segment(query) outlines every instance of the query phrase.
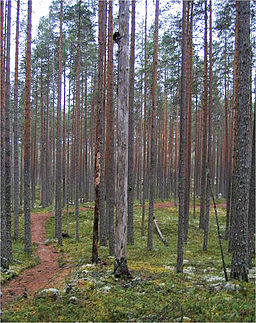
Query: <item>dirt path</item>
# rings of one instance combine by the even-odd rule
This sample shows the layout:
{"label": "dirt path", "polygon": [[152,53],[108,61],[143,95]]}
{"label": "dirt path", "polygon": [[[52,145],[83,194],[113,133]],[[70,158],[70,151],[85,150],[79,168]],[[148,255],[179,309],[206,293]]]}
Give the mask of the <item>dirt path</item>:
{"label": "dirt path", "polygon": [[[159,203],[155,203],[154,206],[156,208],[165,208],[174,207],[174,202],[161,202]],[[222,204],[217,204],[218,209],[219,208],[223,208],[226,207],[226,204],[224,203]],[[201,207],[197,205],[196,208],[197,209]],[[212,209],[213,207],[212,203],[211,205],[210,205]]]}
{"label": "dirt path", "polygon": [[65,275],[69,273],[70,268],[59,268],[58,261],[58,253],[53,246],[44,244],[46,237],[46,233],[45,226],[47,219],[51,217],[53,213],[47,213],[43,214],[32,214],[31,217],[32,228],[31,229],[32,237],[32,241],[38,244],[37,254],[40,259],[40,264],[30,269],[28,269],[23,272],[17,277],[11,280],[7,285],[3,287],[2,292],[2,298],[1,302],[3,308],[11,301],[20,296],[24,295],[24,293],[31,295],[35,294],[38,290],[47,286],[50,284],[53,277],[57,278],[58,282],[60,277],[64,280]]}

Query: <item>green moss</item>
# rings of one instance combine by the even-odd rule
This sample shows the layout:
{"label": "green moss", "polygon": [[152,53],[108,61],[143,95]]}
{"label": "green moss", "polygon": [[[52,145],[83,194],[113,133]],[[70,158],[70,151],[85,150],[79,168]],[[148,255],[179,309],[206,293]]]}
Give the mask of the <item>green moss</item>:
{"label": "green moss", "polygon": [[[147,237],[140,237],[141,209],[137,203],[135,209],[135,244],[128,247],[127,255],[129,268],[134,278],[130,281],[117,280],[112,276],[113,266],[113,260],[108,254],[108,247],[99,247],[99,254],[102,261],[101,265],[95,266],[88,265],[91,256],[93,209],[83,210],[80,214],[80,242],[75,241],[75,220],[72,206],[71,208],[70,219],[71,238],[63,239],[63,247],[58,247],[56,242],[52,242],[60,252],[59,262],[61,265],[72,264],[76,265],[70,280],[74,285],[69,295],[62,292],[62,297],[56,301],[44,299],[35,300],[31,298],[19,300],[9,306],[8,310],[3,312],[3,320],[8,321],[151,321],[172,321],[180,317],[181,313],[193,321],[223,321],[246,322],[255,320],[254,289],[254,282],[245,283],[237,282],[241,287],[240,291],[215,290],[211,285],[217,282],[210,279],[223,279],[222,266],[213,212],[210,218],[209,247],[208,252],[202,252],[203,232],[198,227],[199,210],[196,211],[196,219],[190,218],[190,226],[188,243],[184,247],[184,274],[177,274],[175,269],[178,217],[177,208],[164,208],[155,210],[155,216],[164,236],[169,241],[169,247],[165,247],[155,233],[153,251],[147,251]],[[46,225],[48,238],[54,238],[54,218],[50,218]],[[227,250],[227,241],[223,241],[226,262],[229,270],[231,257]],[[222,234],[225,227],[225,213],[221,209],[219,218]],[[75,296],[78,300],[77,305],[69,302],[70,296]],[[64,212],[63,224],[66,231],[66,216]]]}

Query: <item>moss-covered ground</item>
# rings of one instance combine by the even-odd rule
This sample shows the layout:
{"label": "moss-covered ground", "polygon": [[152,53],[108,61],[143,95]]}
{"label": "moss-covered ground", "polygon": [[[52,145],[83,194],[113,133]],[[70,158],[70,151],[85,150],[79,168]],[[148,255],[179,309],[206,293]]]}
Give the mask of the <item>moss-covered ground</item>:
{"label": "moss-covered ground", "polygon": [[[80,213],[80,241],[76,242],[74,238],[75,228],[75,220],[73,211],[70,215],[71,238],[64,239],[63,246],[58,248],[56,242],[52,242],[60,252],[59,260],[60,266],[73,264],[73,272],[66,280],[68,294],[57,282],[55,287],[59,288],[61,296],[57,299],[37,299],[31,298],[21,299],[9,305],[8,309],[3,312],[3,321],[55,321],[59,322],[66,321],[176,321],[183,317],[183,321],[238,322],[244,322],[255,321],[255,292],[253,279],[246,283],[233,281],[236,290],[231,290],[220,287],[225,285],[215,223],[214,213],[211,211],[210,222],[209,247],[207,252],[202,252],[203,232],[198,227],[199,208],[195,220],[190,216],[190,226],[188,243],[184,247],[184,274],[177,274],[175,269],[178,219],[177,208],[159,208],[155,210],[155,216],[164,236],[169,243],[169,248],[162,244],[155,232],[154,237],[154,248],[151,252],[147,250],[147,238],[140,235],[141,215],[141,209],[139,205],[135,205],[135,244],[128,247],[127,257],[129,266],[133,279],[128,281],[115,279],[113,275],[113,257],[108,256],[108,247],[99,247],[99,254],[101,261],[99,265],[90,264],[92,237],[93,208],[85,209]],[[54,218],[50,218],[46,225],[48,238],[53,238],[54,232]],[[221,230],[224,234],[225,224],[225,209],[218,209]],[[228,270],[230,269],[231,256],[227,251],[227,241],[223,241],[226,262]],[[63,223],[65,232],[66,218],[64,214]],[[69,297],[75,297],[72,302]]]}

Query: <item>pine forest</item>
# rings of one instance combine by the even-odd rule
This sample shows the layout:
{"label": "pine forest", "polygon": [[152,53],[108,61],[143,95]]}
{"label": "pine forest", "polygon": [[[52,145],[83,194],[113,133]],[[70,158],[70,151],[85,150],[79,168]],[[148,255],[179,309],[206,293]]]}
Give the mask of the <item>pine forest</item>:
{"label": "pine forest", "polygon": [[255,125],[256,89],[256,0],[0,0],[0,136],[1,292],[1,322],[255,322]]}

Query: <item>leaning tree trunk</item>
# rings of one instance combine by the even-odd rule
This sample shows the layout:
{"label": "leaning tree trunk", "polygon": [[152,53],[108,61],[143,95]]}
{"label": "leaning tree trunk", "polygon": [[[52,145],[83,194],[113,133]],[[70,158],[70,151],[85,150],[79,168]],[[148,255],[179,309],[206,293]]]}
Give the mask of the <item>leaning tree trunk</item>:
{"label": "leaning tree trunk", "polygon": [[116,277],[120,277],[122,276],[129,277],[130,275],[127,264],[126,256],[127,242],[127,198],[128,176],[128,104],[129,82],[129,60],[128,56],[129,50],[129,1],[125,0],[119,0],[119,36],[117,40],[119,45],[119,61],[118,94],[118,114],[117,137],[117,179],[116,202],[116,230],[114,272]]}

